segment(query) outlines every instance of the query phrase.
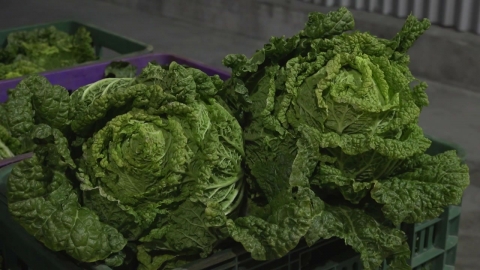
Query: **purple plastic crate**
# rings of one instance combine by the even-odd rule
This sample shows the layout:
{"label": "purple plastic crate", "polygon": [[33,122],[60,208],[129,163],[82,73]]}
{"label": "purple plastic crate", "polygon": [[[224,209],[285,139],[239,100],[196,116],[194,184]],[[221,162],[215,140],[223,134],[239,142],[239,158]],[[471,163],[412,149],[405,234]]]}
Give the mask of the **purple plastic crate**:
{"label": "purple plastic crate", "polygon": [[[48,79],[52,84],[62,86],[69,90],[74,90],[91,83],[95,82],[104,78],[104,73],[105,69],[112,61],[106,61],[99,63],[84,65],[62,70],[45,72],[40,74]],[[225,80],[229,78],[230,74],[225,71],[207,66],[201,63],[186,59],[175,55],[167,54],[147,54],[149,55],[144,55],[114,60],[117,61],[126,61],[136,66],[139,73],[150,61],[156,61],[158,64],[163,65],[168,64],[174,61],[179,64],[183,64],[201,70],[210,76],[215,75],[219,75],[221,79]],[[6,101],[8,97],[8,90],[16,87],[16,85],[24,78],[20,77],[15,79],[3,80],[0,81],[0,104]]]}

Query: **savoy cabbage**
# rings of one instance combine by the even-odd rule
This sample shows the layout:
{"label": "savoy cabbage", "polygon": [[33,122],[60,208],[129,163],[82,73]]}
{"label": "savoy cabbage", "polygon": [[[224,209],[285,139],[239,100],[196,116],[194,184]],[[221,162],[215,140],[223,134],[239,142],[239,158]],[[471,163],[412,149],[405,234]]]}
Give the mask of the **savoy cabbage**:
{"label": "savoy cabbage", "polygon": [[171,63],[168,70],[156,65],[148,65],[137,78],[107,78],[78,89],[71,96],[62,87],[50,85],[46,79],[36,75],[26,78],[13,90],[7,102],[0,109],[10,112],[2,123],[15,138],[19,153],[33,150],[33,157],[15,166],[8,180],[8,198],[11,215],[31,234],[53,251],[63,251],[80,262],[104,261],[107,265],[118,266],[130,261],[129,254],[135,253],[140,269],[168,269],[192,259],[209,255],[217,245],[228,236],[224,219],[238,215],[243,196],[243,187],[241,163],[244,155],[242,133],[239,123],[217,100],[215,95],[224,82],[217,76],[211,77],[198,70]]}
{"label": "savoy cabbage", "polygon": [[453,151],[433,156],[425,154],[431,143],[424,135],[417,121],[422,108],[427,105],[426,84],[415,79],[408,68],[409,58],[406,52],[430,24],[427,20],[420,21],[410,15],[402,29],[392,40],[382,39],[367,33],[355,31],[353,16],[345,7],[327,14],[311,13],[304,29],[290,38],[274,38],[250,58],[243,55],[227,55],[223,63],[232,69],[232,78],[227,81],[221,94],[241,123],[244,133],[248,182],[250,187],[249,216],[228,220],[228,229],[233,238],[242,244],[257,260],[279,258],[294,248],[302,237],[311,245],[320,239],[339,237],[360,253],[365,269],[377,269],[386,257],[393,269],[408,269],[407,260],[411,255],[404,233],[396,228],[401,222],[416,223],[437,217],[448,205],[460,203],[463,192],[469,183],[468,169]]}

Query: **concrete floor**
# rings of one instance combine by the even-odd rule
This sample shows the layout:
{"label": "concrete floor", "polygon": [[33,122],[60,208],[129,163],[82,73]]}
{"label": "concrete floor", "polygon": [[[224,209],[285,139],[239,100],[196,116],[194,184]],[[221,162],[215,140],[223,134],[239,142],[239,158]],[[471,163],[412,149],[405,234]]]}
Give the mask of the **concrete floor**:
{"label": "concrete floor", "polygon": [[[87,0],[24,0],[20,1],[4,0],[0,4],[0,29],[18,26],[62,20],[73,19],[91,23],[106,29],[153,45],[156,52],[173,53],[200,61],[212,66],[221,67],[221,60],[227,53],[243,53],[249,55],[262,46],[267,39],[260,40],[231,34],[190,23],[150,15],[129,9],[120,7],[106,3]],[[480,94],[449,86],[429,81],[429,94],[431,105],[425,109],[421,118],[421,124],[427,134],[455,143],[466,149],[467,155],[467,161],[471,170],[471,185],[467,190],[464,197],[458,249],[456,270],[473,270],[480,269],[480,206],[480,142],[479,138],[480,124]]]}

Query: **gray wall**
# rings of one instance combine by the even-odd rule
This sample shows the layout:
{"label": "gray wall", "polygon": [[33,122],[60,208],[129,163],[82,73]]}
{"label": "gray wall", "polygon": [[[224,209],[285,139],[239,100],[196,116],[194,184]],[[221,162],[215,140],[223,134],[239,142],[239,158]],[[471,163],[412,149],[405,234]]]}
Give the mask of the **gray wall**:
{"label": "gray wall", "polygon": [[447,27],[451,27],[463,32],[468,32],[480,34],[480,22],[479,18],[480,12],[480,1],[476,0],[294,0],[327,7],[344,6],[348,8],[404,18],[411,13],[417,17],[428,18],[434,24]]}
{"label": "gray wall", "polygon": [[[335,7],[328,7],[298,0],[96,0],[117,4],[160,16],[193,22],[215,28],[258,39],[268,41],[269,36],[290,36],[302,29],[309,12],[316,11],[326,12],[337,8]],[[420,39],[410,51],[411,59],[411,69],[416,76],[458,86],[465,89],[480,92],[480,64],[480,36],[469,33],[464,33],[451,29],[433,25]],[[367,31],[384,38],[392,37],[402,27],[404,19],[352,9],[358,30]]]}

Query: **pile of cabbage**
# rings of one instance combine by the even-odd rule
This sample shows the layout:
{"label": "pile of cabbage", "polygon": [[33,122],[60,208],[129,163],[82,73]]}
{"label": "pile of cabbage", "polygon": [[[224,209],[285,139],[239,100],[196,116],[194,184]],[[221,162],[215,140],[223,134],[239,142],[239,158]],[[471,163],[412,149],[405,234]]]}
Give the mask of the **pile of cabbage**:
{"label": "pile of cabbage", "polygon": [[403,223],[419,223],[439,216],[446,206],[458,204],[469,181],[468,168],[453,150],[434,155],[428,154],[431,143],[418,124],[420,112],[428,103],[426,84],[414,78],[410,72],[407,51],[431,23],[410,16],[399,33],[391,41],[354,30],[353,16],[346,8],[325,14],[312,12],[304,29],[290,38],[274,37],[250,58],[243,55],[227,55],[223,63],[232,70],[232,77],[224,82],[217,76],[209,76],[199,70],[172,63],[167,67],[150,64],[136,77],[104,79],[76,90],[71,96],[63,87],[50,85],[44,77],[32,76],[22,81],[10,94],[9,101],[0,108],[0,151],[5,156],[33,151],[35,156],[15,166],[8,180],[9,209],[14,218],[30,233],[52,250],[65,252],[79,262],[144,269],[173,269],[227,246],[232,239],[241,244],[257,260],[268,260],[282,257],[295,248],[303,238],[310,246],[322,239],[338,237],[360,254],[365,269],[376,270],[386,259],[392,269],[411,269],[407,262],[411,254],[404,232],[397,228]]}

